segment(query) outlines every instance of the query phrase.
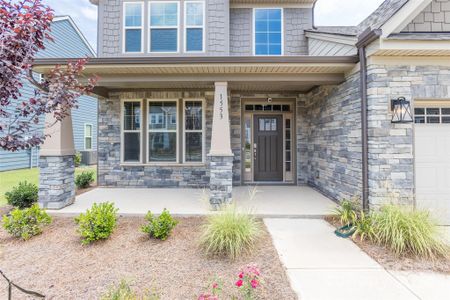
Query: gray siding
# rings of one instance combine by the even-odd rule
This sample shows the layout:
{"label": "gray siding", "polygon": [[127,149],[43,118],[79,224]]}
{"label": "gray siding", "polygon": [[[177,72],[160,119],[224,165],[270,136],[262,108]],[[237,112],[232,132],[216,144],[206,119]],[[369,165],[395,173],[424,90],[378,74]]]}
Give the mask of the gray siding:
{"label": "gray siding", "polygon": [[450,31],[450,0],[433,0],[431,4],[424,9],[411,23],[407,25],[403,32],[441,32]]}
{"label": "gray siding", "polygon": [[[52,25],[52,36],[55,42],[47,42],[45,50],[40,51],[36,56],[40,58],[48,58],[52,57],[63,58],[70,58],[91,56],[95,55],[83,41],[76,30],[68,20],[55,21]],[[83,96],[78,99],[79,104],[79,108],[73,110],[73,117],[74,139],[76,150],[80,151],[84,150],[84,123],[89,123],[93,124],[93,149],[96,150],[97,130],[97,99],[93,97]],[[38,164],[38,148],[31,150],[26,150],[15,152],[7,152],[0,149],[0,171],[19,169],[23,168],[36,167]],[[12,102],[10,106],[11,112],[16,104],[25,101],[34,96],[34,86],[25,79],[23,81],[23,88],[21,89],[22,97],[17,100]],[[33,126],[34,130],[43,130],[43,120],[37,125]]]}
{"label": "gray siding", "polygon": [[316,56],[341,56],[356,55],[357,51],[356,47],[344,44],[327,41],[311,38],[309,38],[309,55]]}
{"label": "gray siding", "polygon": [[205,35],[207,38],[205,42],[205,54],[184,53],[184,1],[180,1],[180,9],[179,46],[179,53],[171,53],[167,54],[155,53],[149,53],[148,44],[148,38],[149,34],[148,25],[148,1],[144,1],[144,38],[143,42],[144,54],[134,53],[123,54],[123,2],[128,2],[125,0],[109,0],[100,2],[98,10],[99,10],[98,54],[99,57],[134,56],[160,56],[164,55],[175,56],[209,55],[226,56],[229,54],[229,0],[207,0],[205,8]]}
{"label": "gray siding", "polygon": [[250,8],[246,8],[238,9],[234,8],[230,10],[230,55],[234,56],[234,55],[238,56],[253,55],[253,48],[252,44],[253,38],[253,27],[252,23],[253,15],[253,10]]}
{"label": "gray siding", "polygon": [[304,55],[308,54],[308,47],[306,38],[304,30],[311,29],[312,27],[312,9],[296,8],[285,8],[283,12],[284,16],[284,55]]}
{"label": "gray siding", "polygon": [[[165,55],[176,56],[208,55],[212,56],[245,55],[253,55],[253,37],[252,33],[253,23],[253,8],[230,8],[228,0],[206,0],[205,53],[199,54],[184,53],[183,19],[184,1],[180,1],[180,12],[179,43],[180,49],[179,53],[162,54],[158,53],[148,53],[148,1],[144,6],[144,39],[143,43],[144,53],[135,53],[123,54],[123,22],[122,17],[124,0],[107,0],[99,3],[98,57],[135,56],[161,56]],[[304,30],[312,28],[312,9],[294,8],[284,8],[284,49],[285,55],[302,55],[307,54],[308,48]]]}
{"label": "gray siding", "polygon": [[[312,28],[312,9],[296,8],[283,8],[284,24],[283,22],[284,35],[283,39],[284,43],[284,55],[304,55],[308,54],[308,46],[304,31]],[[232,8],[230,11],[230,55],[235,56],[249,56],[253,55],[253,44],[254,40],[253,31],[253,8]]]}

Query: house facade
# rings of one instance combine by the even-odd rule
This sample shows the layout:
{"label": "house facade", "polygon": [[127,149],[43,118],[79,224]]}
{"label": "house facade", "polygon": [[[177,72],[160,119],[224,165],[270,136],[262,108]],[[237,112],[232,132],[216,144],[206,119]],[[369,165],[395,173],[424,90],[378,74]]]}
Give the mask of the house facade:
{"label": "house facade", "polygon": [[[90,61],[85,73],[101,76],[96,92],[99,96],[98,153],[98,183],[103,187],[210,187],[212,204],[219,204],[231,198],[233,186],[251,184],[310,185],[334,200],[360,197],[365,207],[376,206],[391,199],[444,212],[446,218],[450,219],[450,113],[450,0],[388,0],[358,26],[342,27],[319,27],[314,24],[315,0],[173,0],[155,1],[91,0],[98,8],[98,58]],[[38,60],[35,68],[44,72],[59,60]]]}
{"label": "house facade", "polygon": [[[54,19],[51,28],[54,41],[46,43],[46,49],[38,52],[36,58],[64,58],[83,57],[87,56],[91,57],[95,57],[95,52],[69,16],[61,16]],[[78,99],[78,104],[79,108],[72,111],[73,127],[73,132],[76,151],[82,154],[84,164],[92,164],[97,162],[97,98],[88,96],[83,96]],[[39,163],[39,148],[35,147],[27,150],[23,150],[15,152],[9,152],[0,150],[0,171],[14,170],[18,169],[38,167]],[[34,96],[35,87],[27,80],[23,80],[23,87],[21,90],[22,97],[12,102],[19,103]],[[44,117],[41,122],[33,127],[36,130],[44,130],[43,125]],[[11,104],[11,109],[16,106]]]}

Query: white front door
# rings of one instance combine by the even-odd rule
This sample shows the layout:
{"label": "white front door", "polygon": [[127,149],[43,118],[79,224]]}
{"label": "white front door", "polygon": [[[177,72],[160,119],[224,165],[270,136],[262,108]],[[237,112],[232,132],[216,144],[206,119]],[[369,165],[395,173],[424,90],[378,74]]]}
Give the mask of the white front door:
{"label": "white front door", "polygon": [[416,108],[415,121],[415,169],[416,191],[416,199],[417,207],[431,210],[434,216],[438,218],[441,224],[446,225],[450,225],[450,116],[442,113],[450,113],[450,109],[432,107],[428,108]]}

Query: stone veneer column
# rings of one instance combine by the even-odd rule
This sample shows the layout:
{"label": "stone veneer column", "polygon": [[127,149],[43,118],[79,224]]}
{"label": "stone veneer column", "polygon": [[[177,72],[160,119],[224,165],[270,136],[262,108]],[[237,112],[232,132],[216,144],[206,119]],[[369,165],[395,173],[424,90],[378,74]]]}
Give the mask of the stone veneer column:
{"label": "stone veneer column", "polygon": [[[73,203],[75,199],[75,195],[74,174],[75,170],[74,163],[74,157],[75,151],[73,138],[72,121],[70,115],[60,122],[56,122],[53,126],[45,128],[45,134],[51,135],[45,141],[41,148],[40,153],[39,165],[40,169],[39,184],[39,205],[44,208],[51,209],[60,209]],[[45,122],[46,126],[55,122],[53,115],[47,114]]]}
{"label": "stone veneer column", "polygon": [[211,145],[211,149],[209,154],[210,160],[210,202],[216,209],[222,204],[231,202],[232,197],[232,182],[233,176],[232,172],[233,164],[233,154],[231,150],[231,145],[230,126],[227,83],[225,82],[216,82],[215,87],[214,106],[212,132]]}

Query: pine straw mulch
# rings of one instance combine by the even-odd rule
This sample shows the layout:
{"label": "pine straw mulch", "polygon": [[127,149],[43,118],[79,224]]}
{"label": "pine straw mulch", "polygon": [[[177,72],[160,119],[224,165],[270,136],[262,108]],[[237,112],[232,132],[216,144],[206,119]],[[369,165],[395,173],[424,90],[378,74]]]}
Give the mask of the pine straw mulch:
{"label": "pine straw mulch", "polygon": [[[264,226],[264,232],[251,256],[245,256],[233,262],[225,259],[205,257],[198,245],[198,239],[204,218],[182,218],[169,239],[165,241],[150,240],[146,235],[140,232],[140,227],[145,221],[141,218],[121,217],[118,222],[118,226],[110,239],[87,246],[82,246],[72,218],[55,217],[53,223],[40,235],[25,242],[11,238],[2,228],[0,232],[0,269],[18,285],[43,294],[49,299],[98,299],[111,285],[116,284],[122,279],[131,281],[133,289],[139,292],[146,290],[156,291],[162,299],[196,299],[216,275],[224,281],[224,291],[236,292],[234,285],[239,268],[249,263],[255,263],[260,267],[264,284],[258,293],[258,299],[296,299],[268,232]],[[0,299],[6,299],[6,283],[0,278]],[[15,289],[13,299],[26,299]]]}
{"label": "pine straw mulch", "polygon": [[[434,260],[422,259],[409,255],[398,257],[386,248],[375,244],[367,240],[362,241],[357,237],[352,237],[351,240],[371,257],[386,269],[400,271],[430,271],[442,273],[450,275],[450,259],[445,259],[443,258]],[[337,228],[341,226],[339,222],[336,218],[329,216],[326,219],[330,224]]]}

